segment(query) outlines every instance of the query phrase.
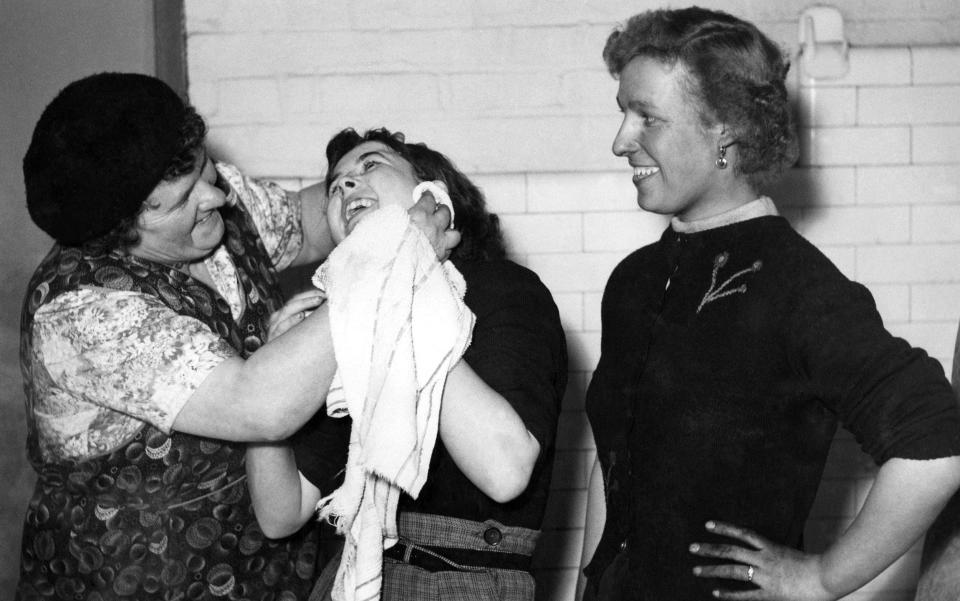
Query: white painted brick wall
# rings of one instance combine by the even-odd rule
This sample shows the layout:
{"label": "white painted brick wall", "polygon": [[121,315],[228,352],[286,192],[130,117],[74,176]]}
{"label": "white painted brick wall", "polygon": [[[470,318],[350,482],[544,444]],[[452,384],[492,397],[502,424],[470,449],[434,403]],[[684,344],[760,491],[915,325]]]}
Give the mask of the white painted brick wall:
{"label": "white painted brick wall", "polygon": [[957,240],[958,231],[960,231],[960,205],[952,204],[950,205],[939,205],[915,206],[910,208],[912,217],[911,230],[911,239],[919,243],[932,242],[942,242],[949,243]]}
{"label": "white painted brick wall", "polygon": [[776,199],[777,205],[784,214],[797,208],[813,206],[843,206],[856,204],[856,169],[852,167],[824,167],[820,166],[804,167],[798,166],[787,172],[778,184],[768,192],[770,196]]}
{"label": "white painted brick wall", "polygon": [[[603,42],[615,22],[658,3],[630,0],[484,0],[373,0],[369,1],[186,0],[190,97],[209,122],[211,147],[252,174],[279,178],[292,187],[323,175],[325,141],[342,127],[390,126],[447,152],[486,192],[491,208],[501,215],[511,250],[517,261],[535,270],[554,293],[568,337],[571,373],[559,426],[558,452],[544,538],[536,562],[542,600],[572,600],[581,545],[586,481],[595,450],[583,409],[583,396],[599,354],[601,293],[609,273],[628,251],[657,239],[666,220],[636,211],[630,174],[609,150],[620,119],[615,104],[616,86],[599,58]],[[770,192],[785,215],[847,275],[868,285],[889,328],[950,366],[960,311],[960,47],[960,6],[953,0],[929,0],[919,12],[912,2],[838,0],[852,43],[849,74],[837,81],[809,81],[794,68],[789,83],[801,129],[802,161]],[[839,432],[805,537],[812,549],[822,549],[848,525],[870,488],[875,468],[849,434]],[[796,17],[806,1],[704,0],[698,4],[751,18],[792,53],[795,49]],[[917,549],[848,600],[852,601],[904,601],[911,596],[920,557]]]}
{"label": "white painted brick wall", "polygon": [[878,203],[899,205],[946,204],[955,204],[960,197],[960,171],[955,164],[940,166],[909,165],[878,167],[861,167],[857,168],[856,201],[860,204]]}
{"label": "white painted brick wall", "polygon": [[797,224],[799,232],[816,245],[859,245],[909,242],[910,234],[910,208],[899,206],[871,207],[816,207],[802,211],[802,219]]}
{"label": "white painted brick wall", "polygon": [[560,214],[549,214],[503,215],[501,220],[509,245],[509,251],[514,254],[561,253],[579,252],[583,250],[583,216],[579,213],[564,213]]}
{"label": "white painted brick wall", "polygon": [[857,124],[857,89],[852,87],[831,88],[827,87],[806,87],[799,90],[796,96],[799,108],[798,123],[802,126],[810,127],[814,125],[822,127],[833,126],[852,126]]}
{"label": "white painted brick wall", "polygon": [[913,83],[917,85],[940,84],[955,84],[960,81],[960,48],[953,46],[939,47],[917,47],[912,49]]}
{"label": "white painted brick wall", "polygon": [[907,127],[812,127],[800,129],[801,145],[800,165],[888,165],[905,164],[910,162],[911,129]]}
{"label": "white painted brick wall", "polygon": [[[910,285],[894,284],[871,284],[870,289],[880,313],[886,322],[902,322],[909,321],[911,317],[911,289]],[[934,286],[932,292],[939,298],[937,291],[938,287]],[[930,314],[929,309],[926,314]]]}
{"label": "white painted brick wall", "polygon": [[918,321],[950,320],[954,318],[960,305],[960,284],[917,284],[911,287],[911,292],[909,309],[911,317]]}
{"label": "white painted brick wall", "polygon": [[914,86],[907,87],[863,87],[859,89],[857,111],[860,124],[869,125],[918,124],[955,124],[960,121],[960,104],[956,101],[960,93],[960,86]]}
{"label": "white painted brick wall", "polygon": [[960,162],[960,126],[953,125],[949,126],[939,125],[937,126],[919,126],[913,128],[912,145],[914,163],[921,164],[925,163],[948,164],[955,164]]}

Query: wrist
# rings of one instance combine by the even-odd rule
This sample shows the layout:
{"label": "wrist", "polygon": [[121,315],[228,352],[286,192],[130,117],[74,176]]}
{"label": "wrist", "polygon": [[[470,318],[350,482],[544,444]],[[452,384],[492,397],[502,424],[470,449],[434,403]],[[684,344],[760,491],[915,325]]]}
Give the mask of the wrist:
{"label": "wrist", "polygon": [[845,594],[853,590],[843,590],[841,583],[834,582],[830,576],[827,563],[826,554],[811,554],[807,556],[808,570],[807,572],[810,578],[810,590],[814,592],[814,596],[810,598],[825,601],[835,601],[841,598]]}

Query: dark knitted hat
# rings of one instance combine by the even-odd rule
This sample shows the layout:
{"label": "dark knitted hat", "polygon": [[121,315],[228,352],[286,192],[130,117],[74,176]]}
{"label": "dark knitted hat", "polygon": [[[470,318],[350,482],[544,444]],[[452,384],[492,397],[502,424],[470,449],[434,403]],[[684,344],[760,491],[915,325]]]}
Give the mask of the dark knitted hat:
{"label": "dark knitted hat", "polygon": [[125,218],[135,215],[151,192],[162,179],[165,171],[180,149],[180,130],[187,111],[186,104],[167,84],[153,77],[129,73],[101,73],[78,80],[65,87],[44,110],[35,128],[23,165],[28,210],[34,222],[60,243],[76,245],[109,232]]}

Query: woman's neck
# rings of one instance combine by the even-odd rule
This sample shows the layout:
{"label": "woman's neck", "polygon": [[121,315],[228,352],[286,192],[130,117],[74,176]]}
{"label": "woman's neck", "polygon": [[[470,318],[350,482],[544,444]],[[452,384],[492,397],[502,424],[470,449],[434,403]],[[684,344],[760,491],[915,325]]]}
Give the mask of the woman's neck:
{"label": "woman's neck", "polygon": [[728,211],[705,218],[692,221],[681,221],[675,217],[671,221],[671,228],[678,233],[692,233],[709,230],[760,217],[775,216],[779,214],[773,202],[769,197],[761,196],[747,203],[738,206]]}
{"label": "woman's neck", "polygon": [[730,174],[724,182],[708,192],[708,197],[690,206],[691,210],[675,214],[671,221],[693,222],[711,218],[732,211],[757,199],[759,195],[754,187],[748,184],[743,177]]}

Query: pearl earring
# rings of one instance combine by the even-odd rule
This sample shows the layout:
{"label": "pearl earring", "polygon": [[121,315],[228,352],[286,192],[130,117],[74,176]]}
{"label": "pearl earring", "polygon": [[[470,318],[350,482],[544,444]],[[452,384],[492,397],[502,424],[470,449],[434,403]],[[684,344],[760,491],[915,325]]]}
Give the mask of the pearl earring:
{"label": "pearl earring", "polygon": [[725,156],[727,147],[723,145],[718,146],[719,151],[718,153],[719,155],[715,162],[716,167],[722,170],[727,168],[728,162]]}

